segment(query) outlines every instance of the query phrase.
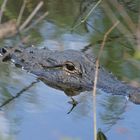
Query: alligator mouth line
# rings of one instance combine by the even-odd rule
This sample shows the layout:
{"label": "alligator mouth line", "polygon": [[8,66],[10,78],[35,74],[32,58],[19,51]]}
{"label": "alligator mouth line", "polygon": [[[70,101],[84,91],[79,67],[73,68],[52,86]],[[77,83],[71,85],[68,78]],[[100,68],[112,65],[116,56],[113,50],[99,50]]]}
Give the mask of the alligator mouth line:
{"label": "alligator mouth line", "polygon": [[45,69],[52,69],[63,68],[65,64],[60,64],[51,66],[47,66],[42,64],[40,65]]}
{"label": "alligator mouth line", "polygon": [[77,69],[73,63],[68,61],[62,64],[59,64],[51,66],[48,66],[41,64],[42,67],[47,70],[48,69],[63,69],[66,73],[67,71],[68,76],[70,74],[76,74],[81,77],[82,77],[82,72],[78,69]]}

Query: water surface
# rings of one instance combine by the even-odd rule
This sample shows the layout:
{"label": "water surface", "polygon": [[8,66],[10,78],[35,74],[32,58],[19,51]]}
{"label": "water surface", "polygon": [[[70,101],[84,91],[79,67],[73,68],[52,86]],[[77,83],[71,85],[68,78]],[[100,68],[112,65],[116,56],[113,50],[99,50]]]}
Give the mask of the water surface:
{"label": "water surface", "polygon": [[[72,105],[68,103],[71,99],[66,96],[64,92],[50,87],[46,85],[41,81],[34,84],[31,87],[14,99],[5,104],[4,103],[23,89],[28,86],[33,82],[36,81],[36,76],[31,74],[26,71],[16,67],[11,63],[0,63],[0,105],[3,105],[0,109],[0,140],[31,140],[29,139],[39,140],[93,140],[93,100],[92,91],[85,91],[74,97],[79,103],[68,115],[68,113],[72,107]],[[83,24],[74,32],[71,32],[70,28],[77,23],[77,20],[80,13],[81,1],[69,0],[71,1],[46,1],[43,10],[48,10],[50,14],[37,26],[29,32],[32,37],[30,42],[37,47],[43,47],[45,46],[52,50],[76,49],[80,51],[84,49],[87,50],[86,46],[95,40],[96,36],[101,35],[98,33],[89,26],[87,26],[87,30]],[[130,102],[124,96],[115,96],[109,95],[99,90],[97,92],[97,127],[102,129],[102,130],[109,139],[116,140],[140,140],[140,125],[139,121],[140,115],[138,112],[140,111],[140,107]],[[116,47],[118,44],[112,42],[113,49],[109,47],[104,50],[103,58],[107,58],[103,62],[105,61],[104,65],[112,70],[120,78],[124,78],[128,77],[134,79],[140,75],[137,69],[132,67],[129,69],[130,66],[128,62],[123,60],[121,56],[123,56],[122,50],[122,46]],[[6,12],[6,18],[16,17],[17,9],[14,5],[15,0],[8,8]],[[94,20],[90,16],[89,23],[94,22],[95,25],[102,22],[100,17],[103,17],[102,12],[99,8],[94,15]],[[15,44],[18,39],[17,35],[16,37],[5,39],[1,41],[1,46]],[[29,1],[25,18],[31,12],[34,6],[37,1]],[[103,31],[105,27],[101,26],[97,28]],[[126,54],[131,50],[125,48]],[[95,47],[94,52],[96,56],[97,48]],[[12,15],[8,14],[10,10],[12,10]],[[18,3],[20,8],[20,6],[22,2]]]}

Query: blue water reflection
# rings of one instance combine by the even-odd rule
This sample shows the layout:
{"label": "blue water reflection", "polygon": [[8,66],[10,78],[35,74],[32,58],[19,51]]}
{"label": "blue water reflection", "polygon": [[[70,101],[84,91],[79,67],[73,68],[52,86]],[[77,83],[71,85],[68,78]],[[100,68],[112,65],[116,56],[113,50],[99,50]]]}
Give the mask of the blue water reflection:
{"label": "blue water reflection", "polygon": [[[3,134],[12,137],[12,135],[16,139],[27,139],[27,140],[32,138],[36,140],[45,138],[50,139],[63,139],[63,137],[69,137],[81,139],[86,139],[86,137],[92,139],[92,125],[92,117],[90,108],[92,108],[91,100],[87,99],[91,97],[91,93],[84,94],[84,93],[80,95],[77,99],[81,103],[68,115],[67,113],[71,107],[71,105],[67,103],[70,99],[61,91],[53,89],[47,86],[41,82],[39,82],[21,95],[21,96],[4,106],[1,111],[1,114],[4,114],[3,119],[4,119],[3,124],[9,132],[3,132]],[[26,86],[31,82],[35,80],[35,76],[31,75],[24,71],[21,72],[18,68],[17,70],[13,69],[12,76],[7,79],[13,80],[11,87],[11,89],[16,87],[15,91],[9,90],[10,93],[15,93],[26,85]],[[21,82],[21,78],[23,79]]]}
{"label": "blue water reflection", "polygon": [[80,34],[82,35],[74,33],[71,34],[70,29],[66,29],[59,27],[59,28],[55,25],[49,22],[44,22],[46,23],[43,23],[40,29],[40,33],[43,38],[44,38],[42,42],[39,45],[40,47],[45,46],[51,49],[63,50],[66,49],[72,49],[79,50],[85,48],[83,47],[89,44],[88,38],[89,40],[89,35],[87,34]]}
{"label": "blue water reflection", "polygon": [[[71,109],[71,104],[67,103],[70,99],[65,95],[63,91],[56,90],[47,86],[42,82],[38,82],[26,91],[20,96],[3,107],[0,112],[0,121],[1,125],[0,130],[0,135],[3,140],[7,139],[20,140],[27,140],[32,139],[36,140],[41,139],[61,140],[65,139],[80,140],[84,140],[88,138],[88,140],[93,140],[93,117],[92,109],[93,111],[92,100],[92,92],[84,92],[74,98],[80,103],[73,109],[73,111],[69,114],[66,113]],[[124,97],[118,96],[111,96],[101,92],[102,91],[98,91],[97,100],[97,126],[103,130],[109,138],[116,137],[113,139],[120,139],[120,140],[133,138],[137,140],[139,139],[139,133],[140,129],[138,124],[140,115],[136,113],[139,112],[139,106],[133,104],[127,101]],[[10,97],[10,93],[13,95],[32,82],[37,78],[31,74],[21,70],[11,65],[6,65],[9,71],[0,73],[3,79],[6,79],[7,83],[11,87],[6,86],[7,91]],[[1,89],[1,96],[5,96],[5,90]],[[1,79],[1,83],[4,83],[5,81]],[[5,98],[5,101],[9,97]],[[4,98],[1,102],[1,104],[4,100]],[[8,75],[8,77],[5,76]]]}
{"label": "blue water reflection", "polygon": [[[82,93],[76,96],[75,98],[79,103],[72,111],[69,115],[68,113],[72,106],[67,102],[71,99],[66,96],[64,92],[59,90],[54,89],[46,85],[40,81],[34,85],[22,94],[17,98],[11,101],[2,107],[0,111],[0,139],[5,140],[47,140],[93,140],[93,100],[92,91]],[[139,122],[140,114],[139,115],[140,107],[133,104],[126,100],[126,98],[121,96],[114,96],[108,95],[99,90],[97,96],[97,127],[102,129],[103,132],[107,135],[108,139],[119,140],[140,140],[140,126]],[[70,31],[59,27],[50,22],[46,21],[40,25],[38,30],[44,40],[37,44],[38,47],[46,46],[50,49],[54,50],[73,49],[80,50],[84,48],[89,42],[89,36],[86,34],[71,34]],[[29,85],[36,80],[36,77],[28,72],[15,67],[12,63],[5,64],[0,64],[0,103],[1,105],[7,100],[24,88]],[[11,43],[9,39],[5,39],[5,44],[9,44]]]}

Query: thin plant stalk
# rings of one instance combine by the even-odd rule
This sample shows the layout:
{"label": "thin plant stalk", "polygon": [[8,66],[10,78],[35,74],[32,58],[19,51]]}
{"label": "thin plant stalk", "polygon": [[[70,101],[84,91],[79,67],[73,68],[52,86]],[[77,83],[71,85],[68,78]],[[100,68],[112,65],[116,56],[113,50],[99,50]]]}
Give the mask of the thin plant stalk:
{"label": "thin plant stalk", "polygon": [[0,24],[1,24],[3,13],[4,11],[8,0],[4,0],[2,6],[1,5],[0,16]]}
{"label": "thin plant stalk", "polygon": [[[137,39],[137,48],[140,52],[140,7],[139,9],[138,16],[139,14],[138,18],[137,29],[136,35]],[[139,1],[139,3],[140,3],[140,2]]]}
{"label": "thin plant stalk", "polygon": [[119,21],[116,21],[110,29],[105,33],[102,44],[101,45],[98,56],[96,61],[95,76],[93,88],[93,116],[94,130],[94,140],[97,140],[97,129],[96,114],[96,90],[98,77],[98,73],[99,71],[98,70],[99,66],[99,62],[103,49],[105,45],[105,43],[107,39],[108,36],[112,31],[119,23]]}
{"label": "thin plant stalk", "polygon": [[22,17],[24,12],[27,0],[24,0],[21,8],[20,11],[17,21],[17,26],[18,28],[21,22]]}
{"label": "thin plant stalk", "polygon": [[81,20],[82,23],[86,21],[91,14],[95,9],[101,2],[103,0],[99,0],[92,8],[89,12],[85,17],[83,20]]}
{"label": "thin plant stalk", "polygon": [[116,8],[119,13],[123,18],[125,22],[126,23],[133,34],[136,34],[136,26],[129,15],[128,14],[125,10],[123,6],[121,4],[120,5],[118,1],[114,0],[115,1],[109,0],[110,3]]}
{"label": "thin plant stalk", "polygon": [[85,17],[85,18],[81,20],[78,24],[73,27],[72,30],[76,29],[76,28],[86,21],[91,14],[101,2],[103,0],[99,0],[92,8]]}
{"label": "thin plant stalk", "polygon": [[37,20],[33,22],[33,23],[23,30],[23,32],[25,32],[29,30],[39,23],[41,21],[48,15],[48,11],[46,12],[41,16],[37,19],[35,19]]}
{"label": "thin plant stalk", "polygon": [[[126,28],[122,22],[121,21],[118,27],[117,25],[117,28],[120,32],[121,33],[125,36],[131,45],[134,46],[135,42],[134,41],[134,37],[130,31]],[[116,20],[118,20],[116,16],[115,15],[112,10],[106,2],[104,2],[103,1],[102,6],[107,16],[109,17],[113,24],[114,24]]]}
{"label": "thin plant stalk", "polygon": [[40,9],[43,5],[43,1],[41,1],[36,7],[33,11],[25,21],[19,28],[19,31],[22,31],[28,24],[36,14]]}

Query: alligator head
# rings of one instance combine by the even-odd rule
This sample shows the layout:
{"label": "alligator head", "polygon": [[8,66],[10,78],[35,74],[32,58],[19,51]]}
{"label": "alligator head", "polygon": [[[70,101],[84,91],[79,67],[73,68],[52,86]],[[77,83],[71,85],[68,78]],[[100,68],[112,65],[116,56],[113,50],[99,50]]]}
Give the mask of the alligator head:
{"label": "alligator head", "polygon": [[[29,47],[31,48],[17,48],[8,52],[12,52],[7,55],[5,55],[9,57],[4,57],[14,61],[15,65],[23,67],[25,70],[29,71],[34,74],[41,80],[49,86],[63,90],[68,96],[73,96],[80,93],[82,91],[88,90],[92,90],[94,78],[95,76],[95,60],[96,60],[93,56],[89,56],[89,54],[85,54],[81,52],[74,50],[54,51],[44,48],[41,49],[33,47]],[[107,93],[109,93],[117,95],[129,96],[131,101],[135,103],[140,104],[140,88],[136,88],[124,83],[123,83],[115,78],[112,74],[109,73],[101,67],[99,69],[99,75],[97,85],[97,89],[101,89]],[[4,48],[2,51],[3,54],[7,54],[7,52]],[[2,60],[6,60],[8,59],[4,59]]]}
{"label": "alligator head", "polygon": [[[15,49],[14,51],[10,56],[10,58],[15,61],[14,62],[16,66],[21,66],[26,70],[38,76],[38,78],[48,85],[52,87],[60,89],[64,91],[67,95],[72,96],[78,94],[79,94],[79,92],[87,90],[91,90],[93,85],[95,66],[94,65],[95,58],[91,57],[88,56],[90,55],[86,55],[83,53],[78,51],[72,50],[56,51],[52,51],[46,48],[40,49],[33,47],[30,48],[24,49]],[[3,49],[5,54],[6,50]]]}
{"label": "alligator head", "polygon": [[43,50],[47,52],[43,55],[39,55],[43,58],[40,59],[44,61],[38,61],[41,67],[41,71],[40,69],[30,69],[31,73],[35,74],[36,75],[45,83],[46,83],[52,87],[59,88],[57,89],[62,89],[67,95],[72,96],[78,94],[79,94],[79,92],[87,90],[91,90],[93,86],[94,74],[95,68],[94,64],[86,55],[81,52],[73,50],[57,51],[55,51]]}

